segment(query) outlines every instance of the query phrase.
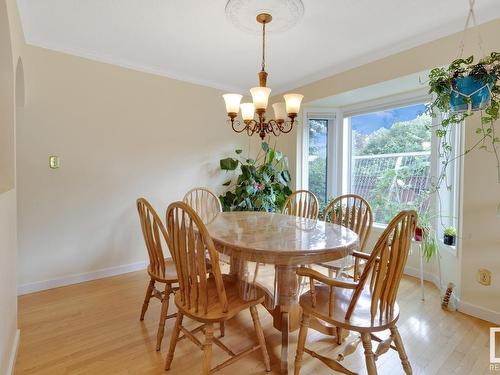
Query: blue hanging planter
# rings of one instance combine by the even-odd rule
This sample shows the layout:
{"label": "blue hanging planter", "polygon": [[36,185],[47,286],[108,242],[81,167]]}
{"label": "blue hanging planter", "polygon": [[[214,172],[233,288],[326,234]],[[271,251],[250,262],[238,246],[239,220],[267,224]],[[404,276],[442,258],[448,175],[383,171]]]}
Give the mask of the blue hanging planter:
{"label": "blue hanging planter", "polygon": [[453,113],[458,113],[481,110],[485,108],[490,104],[491,98],[491,90],[495,83],[495,77],[492,76],[488,83],[486,83],[482,80],[477,79],[472,76],[468,76],[455,79],[452,86],[452,90],[450,96],[450,111]]}

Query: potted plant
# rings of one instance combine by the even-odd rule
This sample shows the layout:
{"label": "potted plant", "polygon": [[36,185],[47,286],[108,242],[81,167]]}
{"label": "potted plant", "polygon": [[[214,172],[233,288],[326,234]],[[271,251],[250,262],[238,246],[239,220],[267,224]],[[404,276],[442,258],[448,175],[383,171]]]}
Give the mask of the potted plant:
{"label": "potted plant", "polygon": [[235,177],[229,179],[222,185],[229,187],[228,191],[219,197],[221,201],[224,211],[267,211],[271,212],[280,211],[287,198],[292,192],[288,184],[291,180],[288,168],[288,160],[282,153],[272,148],[265,142],[263,142],[259,154],[256,159],[245,158],[241,158],[242,150],[235,150],[236,158],[227,158],[220,160],[220,169],[227,172],[236,171],[240,172]]}
{"label": "potted plant", "polygon": [[498,148],[500,144],[500,138],[496,134],[494,125],[500,116],[500,53],[492,52],[491,54],[475,63],[473,55],[465,59],[460,58],[455,60],[447,67],[440,67],[432,69],[429,75],[429,93],[434,95],[434,100],[427,106],[427,111],[432,117],[442,114],[442,121],[436,128],[435,132],[441,141],[440,151],[443,159],[441,173],[436,185],[436,189],[443,182],[448,164],[454,159],[451,145],[447,137],[452,127],[461,125],[466,118],[473,115],[476,111],[480,111],[481,125],[475,131],[481,137],[471,148],[466,150],[461,156],[465,155],[477,147],[484,149],[489,149],[494,153],[497,163],[498,180],[500,183],[500,160]]}
{"label": "potted plant", "polygon": [[443,236],[443,240],[444,244],[451,246],[455,246],[456,242],[457,231],[456,230],[454,227],[448,227],[444,229]]}
{"label": "potted plant", "polygon": [[466,112],[469,114],[473,111],[484,110],[494,107],[498,104],[500,89],[497,85],[500,73],[500,53],[492,52],[489,56],[480,60],[475,65],[473,55],[463,60],[462,58],[454,60],[448,67],[441,67],[432,69],[429,75],[429,83],[430,93],[435,94],[435,99],[430,105],[430,109],[437,109],[444,113],[459,114]]}
{"label": "potted plant", "polygon": [[423,240],[424,233],[424,229],[421,227],[417,225],[415,229],[414,240],[419,242]]}
{"label": "potted plant", "polygon": [[415,241],[421,242],[422,248],[422,255],[428,263],[439,252],[439,248],[435,230],[434,229],[432,223],[435,216],[431,215],[428,210],[424,210],[419,213],[417,220],[417,225],[415,231],[414,237]]}

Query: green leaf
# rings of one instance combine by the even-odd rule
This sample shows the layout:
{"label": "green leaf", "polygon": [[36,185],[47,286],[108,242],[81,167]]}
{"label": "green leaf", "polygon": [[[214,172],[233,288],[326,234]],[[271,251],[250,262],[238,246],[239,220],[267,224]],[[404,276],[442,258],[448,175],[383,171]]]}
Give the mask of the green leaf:
{"label": "green leaf", "polygon": [[262,142],[261,146],[264,151],[267,152],[268,152],[269,148],[269,146],[267,142]]}
{"label": "green leaf", "polygon": [[242,152],[242,150],[240,149],[236,149],[235,152],[237,154],[241,154]]}
{"label": "green leaf", "polygon": [[291,177],[290,174],[288,170],[284,170],[281,174],[283,177],[283,178],[287,183],[291,181]]}
{"label": "green leaf", "polygon": [[271,148],[268,152],[268,156],[269,158],[268,162],[270,163],[274,160],[275,156],[275,151],[272,149]]}
{"label": "green leaf", "polygon": [[224,186],[229,186],[231,184],[231,180],[229,180],[225,182],[221,185]]}
{"label": "green leaf", "polygon": [[236,170],[239,164],[239,161],[235,159],[231,158],[220,159],[220,168],[223,170],[229,171]]}

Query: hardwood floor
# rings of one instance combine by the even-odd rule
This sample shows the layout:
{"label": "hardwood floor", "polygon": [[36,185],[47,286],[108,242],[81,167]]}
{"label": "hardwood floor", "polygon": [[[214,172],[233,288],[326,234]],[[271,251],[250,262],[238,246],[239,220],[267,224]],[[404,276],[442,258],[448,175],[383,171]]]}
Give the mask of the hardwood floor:
{"label": "hardwood floor", "polygon": [[[171,370],[164,373],[165,354],[174,320],[167,321],[161,352],[155,350],[157,328],[161,305],[152,300],[143,323],[139,319],[145,289],[149,280],[145,272],[137,272],[32,294],[19,297],[19,324],[21,331],[21,340],[15,374],[173,374],[201,374],[202,354],[190,341],[182,340],[177,346]],[[415,374],[465,374],[469,375],[489,374],[489,328],[493,324],[458,313],[441,311],[438,290],[430,284],[426,284],[426,302],[421,302],[418,280],[410,277],[403,277],[398,298],[402,310],[399,328]],[[226,336],[222,339],[231,349],[240,350],[256,340],[250,313],[244,314],[226,323]],[[281,334],[272,327],[272,320],[264,309],[260,307],[259,311],[270,356],[273,374],[279,372]],[[219,374],[264,374],[265,370],[260,351],[251,355],[222,370]],[[403,374],[397,353],[392,351],[376,362],[380,374]],[[318,333],[309,334],[307,345],[323,355],[331,355],[335,348],[331,339]],[[301,374],[331,374],[330,369],[305,354]],[[345,359],[344,366],[366,375],[361,344],[355,353]],[[220,348],[214,347],[214,363],[222,362],[228,357]],[[293,332],[289,361],[293,364],[297,333]]]}

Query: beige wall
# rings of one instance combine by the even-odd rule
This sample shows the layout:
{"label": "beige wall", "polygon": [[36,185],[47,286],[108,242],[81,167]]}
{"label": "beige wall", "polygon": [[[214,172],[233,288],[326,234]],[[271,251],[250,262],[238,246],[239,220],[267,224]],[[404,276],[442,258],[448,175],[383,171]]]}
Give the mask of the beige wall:
{"label": "beige wall", "polygon": [[[146,260],[147,256],[142,240],[134,201],[141,196],[148,197],[163,217],[167,203],[180,199],[187,190],[196,186],[206,186],[220,192],[226,176],[218,170],[218,159],[233,154],[234,148],[242,148],[248,151],[249,137],[232,131],[226,121],[225,107],[220,91],[33,47],[27,45],[23,52],[26,92],[26,103],[17,131],[18,160],[19,260],[19,283],[24,291],[57,284],[43,282],[126,265],[136,265]],[[60,156],[61,169],[52,170],[48,167],[48,155]],[[257,151],[258,139],[254,135],[251,152]]]}
{"label": "beige wall", "polygon": [[[441,266],[443,277],[443,285],[452,280],[461,290],[461,306],[464,311],[493,319],[500,325],[500,219],[497,215],[497,206],[500,202],[500,185],[496,180],[496,172],[494,158],[490,153],[476,152],[466,157],[464,165],[463,211],[463,226],[461,234],[461,245],[456,256],[444,248],[441,253]],[[344,92],[423,71],[436,66],[445,65],[456,57],[461,34],[455,34],[333,76],[293,90],[305,95],[305,103]],[[480,26],[484,51],[500,51],[500,20],[496,20]],[[465,138],[466,146],[470,147],[476,138],[475,131],[478,124],[477,115],[465,125]],[[486,268],[492,271],[493,276],[492,285],[487,287],[476,282],[476,275],[478,268]],[[467,34],[465,54],[478,54],[476,30]],[[433,280],[438,276],[437,265],[433,262],[425,265],[425,272]],[[418,251],[414,251],[408,262],[408,267],[413,270],[418,270],[419,264]],[[297,137],[290,137],[286,147],[297,150]],[[291,154],[291,160],[296,164],[296,158]],[[380,232],[374,231],[374,237]]]}
{"label": "beige wall", "polygon": [[1,21],[0,26],[0,81],[3,85],[0,89],[0,114],[1,118],[0,125],[0,194],[14,188],[15,176],[15,154],[14,149],[15,145],[14,136],[15,129],[13,125],[15,115],[13,110],[14,106],[13,99],[14,76],[13,76],[11,39],[6,5],[5,0],[1,0],[0,5],[2,8],[0,12]]}
{"label": "beige wall", "polygon": [[17,328],[16,267],[16,199],[15,176],[15,93],[14,62],[17,58],[17,49],[18,37],[14,19],[9,21],[10,11],[6,2],[2,0],[0,4],[0,135],[0,374],[8,374],[15,354],[15,348]]}

